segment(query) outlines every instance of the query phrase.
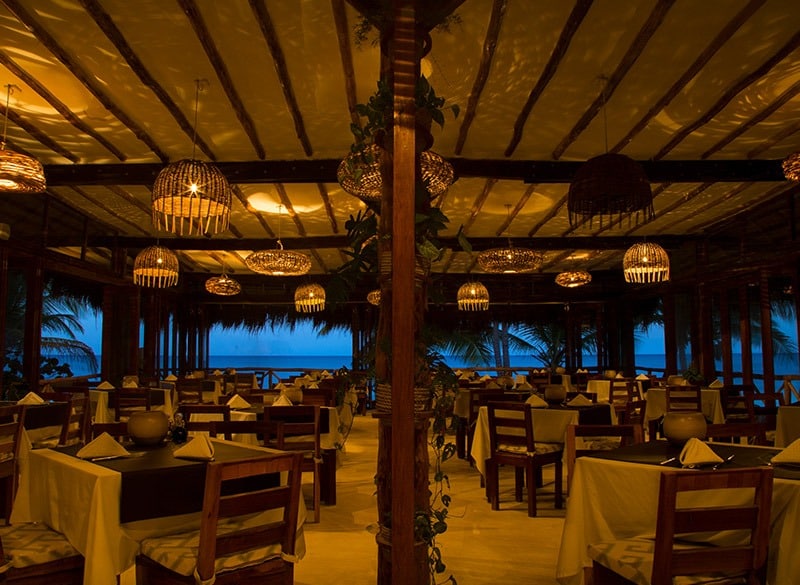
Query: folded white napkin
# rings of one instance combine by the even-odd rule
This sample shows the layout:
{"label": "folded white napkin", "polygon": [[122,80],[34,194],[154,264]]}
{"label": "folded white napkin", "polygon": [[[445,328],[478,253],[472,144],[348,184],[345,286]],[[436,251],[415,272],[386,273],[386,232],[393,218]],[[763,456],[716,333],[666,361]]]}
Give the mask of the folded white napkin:
{"label": "folded white napkin", "polygon": [[214,447],[211,441],[207,435],[203,434],[194,436],[191,440],[184,445],[173,452],[174,456],[179,458],[201,460],[213,460],[214,456]]}
{"label": "folded white napkin", "polygon": [[79,459],[93,459],[101,457],[127,457],[131,454],[107,432],[104,432],[79,450],[76,455]]}
{"label": "folded white napkin", "polygon": [[320,375],[323,377],[330,377],[331,375],[327,370],[323,370]]}
{"label": "folded white napkin", "polygon": [[576,371],[576,373],[588,373],[588,370],[586,369],[581,368]]}
{"label": "folded white napkin", "polygon": [[236,374],[236,370],[234,369],[230,369],[229,372],[229,374],[234,375]]}
{"label": "folded white napkin", "polygon": [[106,390],[114,389],[114,386],[107,381],[102,381],[101,383],[97,385],[97,389]]}
{"label": "folded white napkin", "polygon": [[309,389],[318,389],[319,387],[317,383],[316,382],[312,382],[306,387]]}
{"label": "folded white napkin", "polygon": [[526,381],[517,384],[516,389],[519,390],[532,390],[533,388],[531,384]]}
{"label": "folded white napkin", "polygon": [[292,403],[282,392],[272,403],[273,406],[292,406]]}
{"label": "folded white napkin", "polygon": [[583,395],[579,394],[571,400],[567,402],[567,406],[591,406],[594,404],[590,399]]}
{"label": "folded white napkin", "polygon": [[462,371],[459,369],[455,369],[453,373],[457,376],[461,376],[462,375]]}
{"label": "folded white napkin", "polygon": [[495,382],[490,380],[490,381],[483,386],[487,389],[500,389],[500,385],[499,385]]}
{"label": "folded white napkin", "polygon": [[168,381],[176,381],[177,379],[177,378],[174,374],[170,374],[163,380]]}
{"label": "folded white napkin", "polygon": [[238,394],[235,394],[232,398],[228,400],[226,404],[233,409],[243,409],[250,408],[252,405]]}
{"label": "folded white napkin", "polygon": [[780,452],[771,458],[771,462],[774,464],[800,464],[800,439],[797,439],[791,443]]}
{"label": "folded white napkin", "polygon": [[533,408],[548,408],[548,403],[538,396],[534,394],[532,395],[526,400],[526,404],[530,405]]}
{"label": "folded white napkin", "polygon": [[467,372],[465,372],[460,375],[460,379],[465,380],[470,380],[471,378],[470,374]]}
{"label": "folded white napkin", "polygon": [[640,374],[634,379],[639,380],[649,380],[649,377],[645,374]]}
{"label": "folded white napkin", "polygon": [[127,380],[122,383],[122,387],[125,388],[136,388],[139,386],[138,385],[135,381],[131,380]]}
{"label": "folded white napkin", "polygon": [[216,369],[215,371],[214,369],[213,375],[218,376],[222,375],[222,371],[218,369]]}
{"label": "folded white napkin", "polygon": [[26,404],[30,405],[31,404],[40,404],[45,403],[41,396],[33,392],[28,392],[25,396],[17,401],[17,404],[25,405]]}
{"label": "folded white napkin", "polygon": [[708,388],[722,388],[723,386],[723,382],[721,382],[717,377],[715,380],[711,382],[708,386]]}
{"label": "folded white napkin", "polygon": [[479,379],[482,381],[486,381],[491,380],[491,377],[488,375],[484,375]]}
{"label": "folded white napkin", "polygon": [[683,467],[694,467],[711,464],[720,463],[724,460],[714,453],[708,445],[695,437],[689,439],[680,453],[679,460]]}
{"label": "folded white napkin", "polygon": [[617,373],[615,377],[616,378],[621,378],[625,377],[620,373]]}

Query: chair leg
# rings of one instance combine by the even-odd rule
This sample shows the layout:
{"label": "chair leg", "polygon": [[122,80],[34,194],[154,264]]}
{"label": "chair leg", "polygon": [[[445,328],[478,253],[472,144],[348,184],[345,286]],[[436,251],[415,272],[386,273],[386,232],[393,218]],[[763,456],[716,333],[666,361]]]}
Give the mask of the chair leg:
{"label": "chair leg", "polygon": [[633,583],[598,562],[593,561],[592,574],[592,585],[628,585]]}
{"label": "chair leg", "polygon": [[468,455],[466,443],[466,429],[467,421],[465,418],[459,417],[457,421],[456,434],[456,441],[457,457],[460,459],[466,459]]}
{"label": "chair leg", "polygon": [[537,514],[536,489],[535,476],[535,471],[541,468],[535,468],[532,463],[525,467],[527,488],[528,508],[528,517],[535,517]]}
{"label": "chair leg", "polygon": [[319,524],[320,520],[321,509],[320,511],[321,503],[321,463],[316,463],[314,472],[312,488],[314,511],[314,522]]}
{"label": "chair leg", "polygon": [[555,462],[555,508],[560,510],[563,506],[563,464],[560,459]]}
{"label": "chair leg", "polygon": [[499,478],[498,476],[499,472],[496,464],[488,463],[487,461],[486,470],[486,490],[487,498],[491,505],[491,510],[499,510]]}
{"label": "chair leg", "polygon": [[524,472],[523,468],[519,467],[514,467],[515,479],[515,501],[520,502],[522,501],[523,490],[524,484]]}

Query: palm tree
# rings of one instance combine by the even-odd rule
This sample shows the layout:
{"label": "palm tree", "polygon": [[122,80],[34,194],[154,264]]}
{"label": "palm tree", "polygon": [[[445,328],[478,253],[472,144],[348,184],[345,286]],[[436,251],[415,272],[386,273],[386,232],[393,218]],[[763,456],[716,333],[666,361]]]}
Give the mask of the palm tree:
{"label": "palm tree", "polygon": [[[72,375],[69,364],[58,364],[58,358],[65,357],[76,363],[81,364],[91,371],[98,371],[97,359],[91,347],[77,339],[77,334],[83,334],[84,330],[79,318],[87,312],[87,307],[80,299],[55,293],[51,281],[44,285],[43,295],[41,351],[42,355],[42,374]],[[21,367],[25,325],[26,289],[25,277],[20,273],[10,271],[8,282],[8,297],[6,307],[6,361],[4,371],[4,387],[22,380]]]}

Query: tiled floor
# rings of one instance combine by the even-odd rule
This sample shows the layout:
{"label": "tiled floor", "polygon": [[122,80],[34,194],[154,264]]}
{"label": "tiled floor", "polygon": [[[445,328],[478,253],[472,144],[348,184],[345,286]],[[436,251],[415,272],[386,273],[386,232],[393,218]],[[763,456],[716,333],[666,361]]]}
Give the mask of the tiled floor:
{"label": "tiled floor", "polygon": [[[539,517],[529,519],[525,502],[514,503],[512,471],[501,472],[501,510],[493,512],[485,499],[478,473],[464,461],[455,459],[445,463],[445,471],[450,477],[452,502],[448,530],[439,540],[447,570],[445,576],[452,574],[460,585],[497,584],[553,585],[564,512],[553,508],[552,471],[545,471],[545,484],[538,497]],[[372,585],[376,584],[377,547],[373,530],[377,514],[373,478],[376,466],[377,421],[370,416],[357,416],[346,446],[346,452],[337,476],[337,506],[322,507],[320,524],[307,524],[305,530],[307,555],[296,567],[295,583],[299,585],[323,585],[331,583],[347,583],[353,585]]]}

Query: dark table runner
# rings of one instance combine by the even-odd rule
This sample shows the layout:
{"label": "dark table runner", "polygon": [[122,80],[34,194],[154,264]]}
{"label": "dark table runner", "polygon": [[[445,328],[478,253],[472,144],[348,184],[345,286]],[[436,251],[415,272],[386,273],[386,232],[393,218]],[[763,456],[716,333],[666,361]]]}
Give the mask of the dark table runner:
{"label": "dark table runner", "polygon": [[[120,504],[120,523],[197,512],[202,510],[205,476],[207,462],[176,458],[172,452],[181,446],[167,443],[156,447],[126,446],[134,457],[97,461],[92,463],[120,472],[122,477]],[[215,461],[230,461],[250,458],[260,453],[256,450],[227,443],[215,443]],[[222,494],[235,493],[244,488],[242,483],[225,482]],[[66,454],[75,456],[80,446],[75,445],[57,449]],[[260,487],[270,487],[278,485],[279,479],[277,475],[262,483]],[[246,483],[247,489],[253,489],[253,483]]]}
{"label": "dark table runner", "polygon": [[[681,447],[675,446],[666,441],[652,441],[607,451],[595,451],[585,456],[603,459],[654,465],[673,457],[675,460],[662,466],[666,468],[680,468],[679,456],[681,451]],[[719,469],[730,468],[756,467],[768,465],[770,460],[781,449],[769,449],[714,442],[707,444],[717,455],[724,459],[731,455],[736,455],[732,460],[721,465]],[[783,479],[800,480],[800,466],[774,465],[774,477]]]}

